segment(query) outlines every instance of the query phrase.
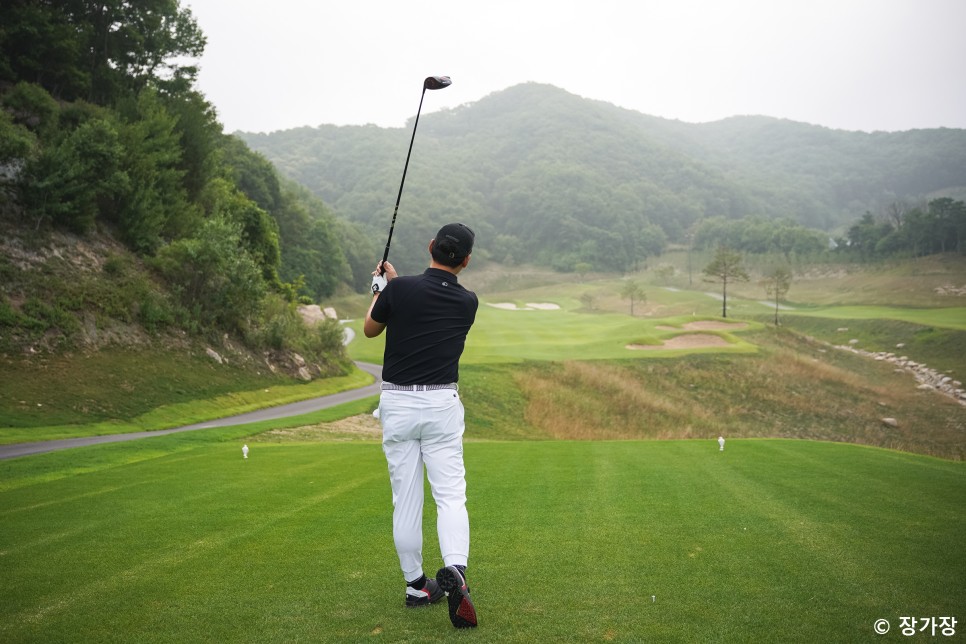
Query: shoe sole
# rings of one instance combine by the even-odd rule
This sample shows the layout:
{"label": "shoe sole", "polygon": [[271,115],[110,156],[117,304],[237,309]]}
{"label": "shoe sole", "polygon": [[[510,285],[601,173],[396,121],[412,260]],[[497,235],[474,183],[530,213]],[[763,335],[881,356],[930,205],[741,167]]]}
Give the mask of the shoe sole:
{"label": "shoe sole", "polygon": [[437,572],[436,580],[439,585],[447,594],[450,620],[455,628],[475,628],[477,624],[477,617],[475,608],[470,598],[466,587],[461,576],[456,570],[449,567],[444,567]]}

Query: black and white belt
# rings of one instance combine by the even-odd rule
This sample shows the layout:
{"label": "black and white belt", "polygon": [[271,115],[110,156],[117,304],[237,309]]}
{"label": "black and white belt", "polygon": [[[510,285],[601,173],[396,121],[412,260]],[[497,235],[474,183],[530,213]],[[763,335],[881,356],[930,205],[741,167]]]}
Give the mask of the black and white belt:
{"label": "black and white belt", "polygon": [[457,383],[422,385],[399,385],[387,382],[383,382],[381,386],[382,390],[416,391],[425,391],[451,389],[458,390],[458,386]]}

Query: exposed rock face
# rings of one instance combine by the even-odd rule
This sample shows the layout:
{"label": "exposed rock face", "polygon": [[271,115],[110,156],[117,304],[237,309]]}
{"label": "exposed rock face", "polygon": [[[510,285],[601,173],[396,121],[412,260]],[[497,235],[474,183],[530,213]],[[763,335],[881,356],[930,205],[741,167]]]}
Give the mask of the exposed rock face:
{"label": "exposed rock face", "polygon": [[[261,361],[270,372],[276,374],[284,374],[308,382],[317,377],[324,377],[329,374],[325,373],[322,366],[308,362],[299,354],[290,350],[272,350],[261,352]],[[226,338],[221,353],[210,347],[206,347],[205,351],[207,356],[219,364],[229,364],[229,354],[236,364],[248,362],[258,358],[247,351],[236,348]]]}
{"label": "exposed rock face", "polygon": [[305,323],[310,326],[316,326],[326,319],[338,319],[335,309],[331,307],[322,308],[318,305],[300,305],[297,310],[302,317]]}

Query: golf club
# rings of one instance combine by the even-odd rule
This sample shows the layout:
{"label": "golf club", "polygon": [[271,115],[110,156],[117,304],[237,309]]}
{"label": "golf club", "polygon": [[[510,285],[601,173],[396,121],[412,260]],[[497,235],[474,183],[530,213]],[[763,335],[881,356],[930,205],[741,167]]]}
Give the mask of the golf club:
{"label": "golf club", "polygon": [[[385,262],[388,258],[389,251],[394,228],[410,158],[424,96],[427,89],[432,90],[442,89],[451,85],[451,79],[447,76],[430,76],[424,80],[422,93],[414,125],[412,136],[409,147],[394,210],[390,229],[382,261]],[[385,273],[385,268],[382,266],[380,275]]]}

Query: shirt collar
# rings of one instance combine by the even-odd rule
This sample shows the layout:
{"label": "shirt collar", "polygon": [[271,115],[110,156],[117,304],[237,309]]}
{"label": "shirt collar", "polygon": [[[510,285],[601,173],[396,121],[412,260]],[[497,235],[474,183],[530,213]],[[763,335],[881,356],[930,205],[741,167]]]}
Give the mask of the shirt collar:
{"label": "shirt collar", "polygon": [[440,269],[429,267],[424,271],[424,275],[436,277],[447,280],[453,283],[458,283],[457,276],[456,274]]}

